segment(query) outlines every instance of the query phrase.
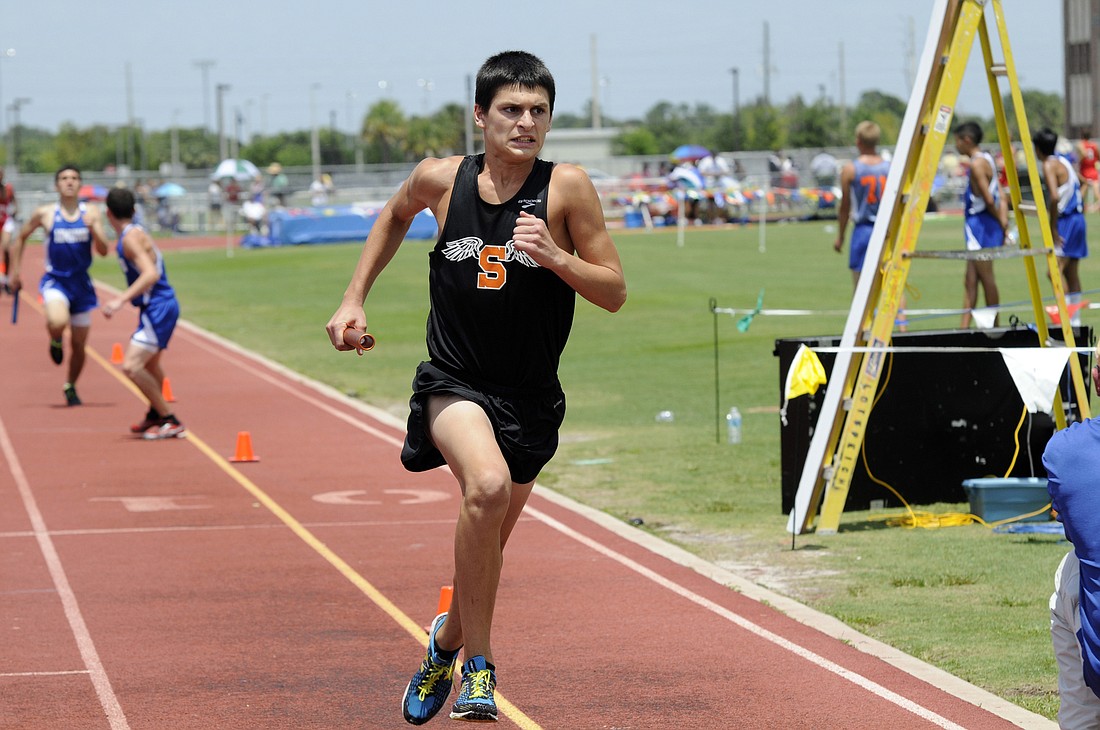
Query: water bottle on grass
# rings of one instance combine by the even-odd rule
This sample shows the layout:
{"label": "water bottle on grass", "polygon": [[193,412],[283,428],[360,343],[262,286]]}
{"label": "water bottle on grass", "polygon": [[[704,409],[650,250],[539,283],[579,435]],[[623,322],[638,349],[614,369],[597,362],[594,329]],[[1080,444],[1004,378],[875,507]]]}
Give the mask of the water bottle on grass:
{"label": "water bottle on grass", "polygon": [[727,439],[729,444],[739,444],[742,440],[742,417],[738,407],[732,407],[726,415],[727,431]]}

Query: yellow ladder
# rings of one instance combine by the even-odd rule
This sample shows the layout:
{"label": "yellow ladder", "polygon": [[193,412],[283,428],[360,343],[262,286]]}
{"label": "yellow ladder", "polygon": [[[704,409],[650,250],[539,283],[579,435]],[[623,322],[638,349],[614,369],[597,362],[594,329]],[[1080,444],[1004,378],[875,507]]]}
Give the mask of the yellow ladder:
{"label": "yellow ladder", "polygon": [[[819,503],[822,510],[815,529],[818,534],[836,533],[858,460],[912,259],[922,257],[916,248],[937,167],[952,125],[951,120],[975,35],[980,39],[1019,238],[1019,251],[1008,254],[1023,256],[1040,346],[1048,346],[1048,336],[1035,262],[1036,256],[1045,256],[1066,347],[1075,347],[1045,203],[1035,204],[1044,247],[1033,249],[1020,199],[1019,180],[999,82],[1002,77],[1007,80],[1025,154],[1031,188],[1040,198],[1042,188],[1004,20],[1001,0],[941,0],[937,1],[921,67],[926,86],[914,88],[903,124],[886,187],[841,346],[862,351],[860,358],[838,353],[787,528],[794,534],[808,531]],[[1069,370],[1083,417],[1089,416],[1087,394],[1077,359],[1071,357]],[[986,12],[990,6],[1004,57],[1003,63],[994,63]],[[1059,392],[1053,412],[1059,429],[1066,426]]]}

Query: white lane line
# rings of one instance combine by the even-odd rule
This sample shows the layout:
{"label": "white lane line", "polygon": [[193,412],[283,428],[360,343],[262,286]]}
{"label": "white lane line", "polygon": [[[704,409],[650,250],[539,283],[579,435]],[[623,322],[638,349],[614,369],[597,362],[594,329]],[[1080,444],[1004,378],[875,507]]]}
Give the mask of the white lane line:
{"label": "white lane line", "polygon": [[9,470],[16,484],[32,527],[33,532],[63,606],[64,611],[80,653],[102,707],[113,730],[129,730],[129,725],[100,659],[89,631],[81,613],[76,597],[69,583],[59,556],[51,539],[45,523],[2,418],[0,418],[0,447],[9,463]]}
{"label": "white lane line", "polygon": [[527,506],[526,511],[552,528],[680,596],[726,619],[740,627],[888,701],[946,730],[966,730],[965,728],[880,685],[750,621],[728,609],[695,593],[639,563],[584,535],[534,508]]}
{"label": "white lane line", "polygon": [[[148,534],[178,532],[234,531],[242,530],[285,529],[286,525],[280,522],[248,525],[239,524],[225,525],[167,525],[152,527],[80,528],[51,530],[48,534],[55,536],[120,535],[125,534]],[[355,521],[318,521],[301,523],[305,528],[318,529],[356,527],[432,526],[439,525],[453,525],[456,521],[452,518],[426,520],[377,520]],[[0,532],[0,539],[9,538],[26,538],[34,535],[34,531],[17,531],[15,532]]]}

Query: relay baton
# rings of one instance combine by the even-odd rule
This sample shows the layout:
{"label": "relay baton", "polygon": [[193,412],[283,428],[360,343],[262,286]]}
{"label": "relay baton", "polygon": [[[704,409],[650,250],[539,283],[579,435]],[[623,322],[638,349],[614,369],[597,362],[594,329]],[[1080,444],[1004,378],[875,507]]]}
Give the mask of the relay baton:
{"label": "relay baton", "polygon": [[343,340],[345,344],[356,349],[360,357],[365,352],[373,349],[376,343],[374,336],[361,330],[350,327],[346,327],[343,333]]}
{"label": "relay baton", "polygon": [[11,321],[13,325],[17,323],[18,317],[20,297],[20,289],[15,289],[13,292],[13,297]]}

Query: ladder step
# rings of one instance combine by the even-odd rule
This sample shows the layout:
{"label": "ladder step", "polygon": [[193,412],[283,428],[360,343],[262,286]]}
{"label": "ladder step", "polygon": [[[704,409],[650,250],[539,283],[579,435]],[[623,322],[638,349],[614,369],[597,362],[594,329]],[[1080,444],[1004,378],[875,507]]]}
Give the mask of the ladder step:
{"label": "ladder step", "polygon": [[1007,76],[1007,70],[1006,65],[1002,63],[1003,64],[995,64],[990,67],[990,73],[995,76]]}
{"label": "ladder step", "polygon": [[909,251],[902,254],[903,258],[917,258],[985,261],[989,260],[1033,256],[1043,256],[1053,252],[1052,248],[1039,247],[1035,248],[1002,247],[982,249],[976,251],[964,250]]}
{"label": "ladder step", "polygon": [[1037,215],[1037,207],[1035,203],[1022,202],[1018,205],[1018,209],[1025,214],[1030,215]]}

